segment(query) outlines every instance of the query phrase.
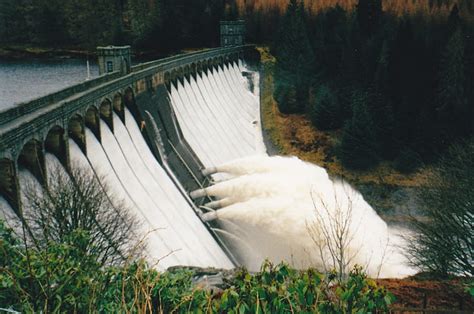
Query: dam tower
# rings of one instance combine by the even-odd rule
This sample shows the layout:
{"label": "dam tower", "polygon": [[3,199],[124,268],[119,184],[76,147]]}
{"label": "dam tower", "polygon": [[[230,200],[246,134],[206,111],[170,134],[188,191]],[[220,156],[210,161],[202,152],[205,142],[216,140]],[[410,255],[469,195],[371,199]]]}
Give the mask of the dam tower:
{"label": "dam tower", "polygon": [[118,71],[123,75],[130,73],[131,65],[131,46],[107,46],[105,47],[97,47],[98,62],[99,68],[99,75],[101,75]]}
{"label": "dam tower", "polygon": [[226,47],[239,46],[244,45],[245,41],[245,37],[246,29],[244,20],[238,20],[236,21],[221,21],[220,24],[221,46]]}

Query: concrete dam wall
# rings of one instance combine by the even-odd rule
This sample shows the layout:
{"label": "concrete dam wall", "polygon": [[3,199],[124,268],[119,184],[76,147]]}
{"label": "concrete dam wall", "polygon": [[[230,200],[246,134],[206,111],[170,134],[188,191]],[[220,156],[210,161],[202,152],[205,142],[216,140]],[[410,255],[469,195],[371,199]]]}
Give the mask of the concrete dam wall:
{"label": "concrete dam wall", "polygon": [[[95,173],[110,189],[110,196],[122,200],[141,221],[136,227],[146,236],[147,255],[151,262],[159,260],[158,268],[164,269],[176,265],[228,268],[240,265],[256,271],[265,258],[277,263],[285,261],[297,268],[315,267],[324,270],[343,266],[345,273],[355,265],[363,265],[370,276],[397,277],[412,273],[412,269],[406,267],[401,248],[406,246],[399,230],[389,228],[358,192],[342,180],[330,178],[325,169],[294,157],[266,156],[260,124],[259,74],[245,65],[258,60],[258,55],[250,45],[202,51],[155,61],[123,69],[0,113],[0,212],[9,222],[22,213],[22,206],[28,203],[25,193],[31,189],[40,191],[54,171],[71,171],[72,165],[79,164]],[[344,235],[332,233],[343,225]],[[340,256],[334,256],[335,248],[339,248]],[[337,257],[342,261],[336,266]]]}
{"label": "concrete dam wall", "polygon": [[[165,268],[176,265],[228,268],[235,266],[235,258],[207,224],[201,221],[199,205],[211,201],[205,198],[193,202],[188,195],[190,191],[209,186],[210,182],[218,179],[220,175],[204,176],[201,171],[234,159],[264,153],[261,137],[258,88],[258,74],[247,69],[243,62],[243,48],[226,48],[171,60],[182,64],[166,71],[163,60],[135,66],[129,76],[121,77],[116,72],[97,79],[97,84],[88,82],[86,87],[75,87],[75,91],[67,90],[39,101],[2,113],[0,131],[0,218],[10,221],[21,211],[22,203],[26,202],[25,189],[39,189],[45,184],[48,173],[62,167],[66,170],[73,165],[79,165],[89,169],[105,180],[113,197],[119,197],[142,222],[138,229],[147,235],[147,256],[152,260],[160,260],[158,267]],[[89,104],[80,108],[79,112],[70,112],[62,116],[58,114],[58,107],[63,114],[70,106],[68,99],[86,97],[89,92]],[[19,144],[10,139],[15,132],[25,134]],[[97,89],[105,89],[109,92],[96,96]],[[33,121],[38,121],[36,128],[32,128]],[[57,121],[49,122],[54,114]]]}

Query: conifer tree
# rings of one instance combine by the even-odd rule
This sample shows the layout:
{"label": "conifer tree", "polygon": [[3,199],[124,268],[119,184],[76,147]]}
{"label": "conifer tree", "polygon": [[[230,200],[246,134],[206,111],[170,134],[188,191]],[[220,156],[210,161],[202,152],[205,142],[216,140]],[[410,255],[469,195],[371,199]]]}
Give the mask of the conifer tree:
{"label": "conifer tree", "polygon": [[321,130],[329,130],[339,128],[342,124],[343,120],[343,116],[342,109],[336,95],[333,92],[327,85],[321,85],[317,90],[316,94],[313,101],[309,109],[309,114],[312,122],[314,126]]}
{"label": "conifer tree", "polygon": [[438,91],[438,109],[441,115],[452,118],[450,119],[454,124],[462,120],[465,124],[470,122],[465,120],[469,117],[469,110],[466,99],[465,86],[466,81],[465,78],[464,55],[464,42],[462,32],[460,28],[458,28],[451,37],[448,42],[442,57],[440,68]]}
{"label": "conifer tree", "polygon": [[344,128],[338,154],[340,159],[344,166],[355,169],[367,169],[373,166],[378,162],[376,124],[369,105],[370,97],[369,92],[356,92],[353,96],[352,109],[353,107],[353,116],[346,124]]}
{"label": "conifer tree", "polygon": [[369,36],[373,34],[378,30],[377,27],[380,22],[382,14],[382,5],[381,0],[359,0],[357,7],[357,15],[358,21],[362,31],[365,35]]}
{"label": "conifer tree", "polygon": [[[278,101],[279,95],[295,95],[294,102],[292,96],[290,103],[279,103],[280,110],[285,113],[303,112],[307,105],[309,93],[309,82],[313,61],[313,52],[307,34],[305,19],[304,6],[302,2],[298,0],[291,0],[280,27],[278,38],[275,45],[275,53],[277,58],[276,81],[276,98]],[[294,89],[294,91],[282,91],[285,89]]]}

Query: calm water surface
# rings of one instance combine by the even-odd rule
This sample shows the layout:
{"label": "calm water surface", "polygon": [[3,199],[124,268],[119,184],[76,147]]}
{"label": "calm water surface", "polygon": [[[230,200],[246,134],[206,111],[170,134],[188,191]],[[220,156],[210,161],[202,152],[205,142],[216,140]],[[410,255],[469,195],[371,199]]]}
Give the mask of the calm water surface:
{"label": "calm water surface", "polygon": [[[78,59],[29,59],[27,60],[16,60],[12,61],[0,60],[0,111],[5,110],[19,103],[28,101],[62,89],[69,86],[82,82],[86,79],[87,73],[86,60]],[[98,77],[98,67],[95,61],[90,61],[91,77]]]}

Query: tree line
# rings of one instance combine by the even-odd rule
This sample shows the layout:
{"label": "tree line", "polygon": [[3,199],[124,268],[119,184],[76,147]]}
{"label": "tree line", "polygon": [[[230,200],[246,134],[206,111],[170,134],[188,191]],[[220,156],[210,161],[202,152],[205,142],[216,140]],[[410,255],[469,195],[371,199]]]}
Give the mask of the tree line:
{"label": "tree line", "polygon": [[[211,47],[219,45],[219,20],[242,18],[246,20],[248,32],[248,40],[253,43],[269,43],[274,40],[275,30],[283,19],[289,0],[276,1],[272,0],[107,0],[0,0],[0,45],[22,44],[38,46],[69,48],[92,49],[99,45],[119,44],[130,44],[141,51],[145,49],[160,52],[172,52],[182,48],[199,47]],[[437,20],[448,15],[452,3],[458,3],[463,19],[474,21],[474,6],[470,0],[421,0],[414,2],[410,0],[385,0],[382,8],[393,15],[413,15],[428,19]],[[319,13],[338,5],[348,12],[352,12],[358,0],[305,0],[305,11],[314,19]]]}
{"label": "tree line", "polygon": [[291,0],[280,25],[280,29],[272,49],[277,59],[274,96],[282,113],[306,113],[319,130],[341,130],[342,134],[337,150],[338,157],[347,168],[367,169],[384,160],[392,161],[399,170],[409,172],[424,162],[430,162],[452,142],[472,135],[474,116],[474,30],[473,25],[462,18],[457,5],[453,6],[447,19],[433,20],[414,15],[398,16],[382,11],[382,0],[359,0],[354,11],[347,11],[338,5],[313,15],[309,14],[301,1]]}
{"label": "tree line", "polygon": [[232,17],[234,8],[225,0],[150,0],[146,1],[136,0],[71,0],[67,1],[53,0],[0,0],[0,43],[9,44],[23,44],[52,47],[75,47],[84,49],[94,49],[97,45],[120,44],[131,44],[138,49],[153,49],[161,52],[174,50],[186,47],[204,47],[215,46],[219,44],[219,21],[227,16]]}

